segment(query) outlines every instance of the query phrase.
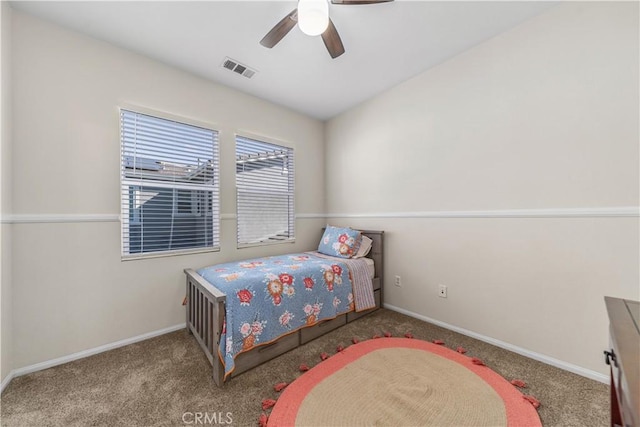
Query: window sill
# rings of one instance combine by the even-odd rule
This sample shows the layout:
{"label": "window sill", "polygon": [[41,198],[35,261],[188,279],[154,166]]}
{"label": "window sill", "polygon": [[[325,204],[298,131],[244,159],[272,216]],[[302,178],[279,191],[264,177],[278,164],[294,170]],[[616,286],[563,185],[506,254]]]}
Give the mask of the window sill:
{"label": "window sill", "polygon": [[216,252],[220,252],[220,247],[214,247],[212,248],[204,248],[190,249],[158,252],[141,254],[125,255],[121,255],[121,261],[129,261],[145,259],[159,258],[175,256],[197,254],[201,253]]}
{"label": "window sill", "polygon": [[260,242],[254,243],[238,244],[237,247],[239,249],[264,246],[270,246],[284,244],[290,244],[295,243],[295,238],[290,239],[277,241]]}

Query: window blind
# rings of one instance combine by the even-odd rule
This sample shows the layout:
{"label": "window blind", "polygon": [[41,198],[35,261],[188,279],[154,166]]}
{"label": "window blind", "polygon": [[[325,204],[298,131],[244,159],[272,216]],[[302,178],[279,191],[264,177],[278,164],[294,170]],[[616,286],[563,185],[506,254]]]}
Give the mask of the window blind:
{"label": "window blind", "polygon": [[237,198],[237,240],[238,247],[293,241],[295,224],[294,199],[294,149],[237,135],[236,140],[236,176]]}
{"label": "window blind", "polygon": [[219,189],[218,132],[214,130],[127,110],[121,109],[121,201],[122,251],[123,257],[136,257],[199,250],[219,250]]}

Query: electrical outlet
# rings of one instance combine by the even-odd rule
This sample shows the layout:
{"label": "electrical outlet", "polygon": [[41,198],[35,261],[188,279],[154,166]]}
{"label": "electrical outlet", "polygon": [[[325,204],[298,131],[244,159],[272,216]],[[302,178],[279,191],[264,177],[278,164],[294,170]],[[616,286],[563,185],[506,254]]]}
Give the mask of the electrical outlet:
{"label": "electrical outlet", "polygon": [[439,287],[439,291],[438,296],[443,298],[447,298],[447,286],[445,285],[440,284]]}
{"label": "electrical outlet", "polygon": [[395,286],[400,287],[401,287],[401,276],[397,275],[395,277]]}

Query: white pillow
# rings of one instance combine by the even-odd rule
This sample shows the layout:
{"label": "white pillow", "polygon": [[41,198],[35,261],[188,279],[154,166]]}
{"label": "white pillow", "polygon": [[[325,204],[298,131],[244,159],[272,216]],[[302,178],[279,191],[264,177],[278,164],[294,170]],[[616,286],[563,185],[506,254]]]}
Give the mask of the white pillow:
{"label": "white pillow", "polygon": [[353,258],[360,258],[364,257],[370,252],[372,245],[373,240],[369,238],[363,234],[360,246],[356,254]]}

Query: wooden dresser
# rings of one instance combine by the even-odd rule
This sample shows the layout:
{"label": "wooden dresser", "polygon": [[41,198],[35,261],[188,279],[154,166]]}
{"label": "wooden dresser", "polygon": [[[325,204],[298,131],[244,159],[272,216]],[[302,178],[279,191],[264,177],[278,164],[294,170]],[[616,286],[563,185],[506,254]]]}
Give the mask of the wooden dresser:
{"label": "wooden dresser", "polygon": [[604,297],[610,321],[610,349],[605,352],[605,362],[610,365],[611,381],[611,426],[627,426],[640,427],[640,302],[610,297]]}

